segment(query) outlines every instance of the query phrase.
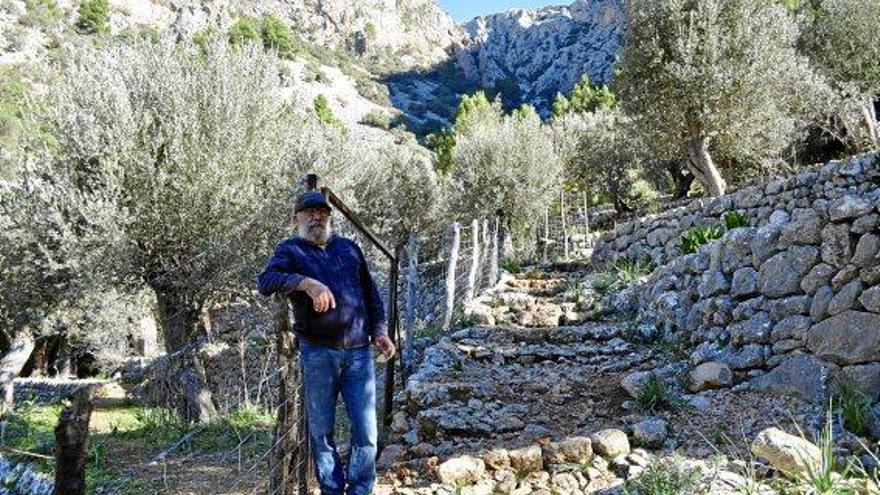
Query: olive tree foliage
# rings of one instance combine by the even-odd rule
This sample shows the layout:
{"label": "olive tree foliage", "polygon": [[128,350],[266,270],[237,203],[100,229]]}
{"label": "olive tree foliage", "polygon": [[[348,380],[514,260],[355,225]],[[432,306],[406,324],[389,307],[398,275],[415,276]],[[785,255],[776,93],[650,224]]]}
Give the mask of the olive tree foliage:
{"label": "olive tree foliage", "polygon": [[543,128],[539,117],[533,112],[524,111],[505,116],[492,112],[484,112],[482,118],[471,120],[467,134],[456,135],[456,144],[452,151],[454,167],[448,181],[447,202],[451,211],[464,220],[501,213],[508,228],[518,232],[545,210],[549,198],[554,197],[562,181],[562,168],[551,138]]}
{"label": "olive tree foliage", "polygon": [[102,190],[109,198],[105,207],[114,212],[120,233],[109,246],[124,246],[98,265],[99,271],[114,274],[116,278],[132,277],[155,290],[166,347],[172,350],[187,342],[197,329],[201,307],[215,295],[253,284],[243,273],[250,273],[261,262],[278,231],[278,211],[286,207],[290,145],[297,124],[291,110],[279,96],[279,76],[276,57],[257,46],[237,47],[218,42],[203,48],[164,41],[77,51],[58,83],[49,88],[49,120],[58,139],[58,153],[50,165],[53,175],[68,176],[80,191]]}
{"label": "olive tree foliage", "polygon": [[829,129],[853,151],[859,152],[880,147],[880,138],[874,101],[880,98],[880,0],[821,0],[808,22],[802,38],[804,51],[814,65],[827,79],[834,90],[835,97],[829,100],[832,106],[829,110],[837,119],[841,130]]}
{"label": "olive tree foliage", "polygon": [[799,113],[813,78],[806,61],[795,50],[799,32],[795,21],[776,0],[629,0],[625,46],[616,83],[621,103],[649,144],[675,147],[690,171],[711,196],[724,194],[726,183],[716,162],[720,156],[735,161],[756,161],[780,152],[800,136],[804,123]]}

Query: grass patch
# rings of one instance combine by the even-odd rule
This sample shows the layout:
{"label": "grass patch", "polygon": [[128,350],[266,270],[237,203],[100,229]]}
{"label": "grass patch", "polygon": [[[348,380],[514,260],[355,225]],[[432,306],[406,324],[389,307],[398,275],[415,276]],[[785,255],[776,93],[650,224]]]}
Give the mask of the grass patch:
{"label": "grass patch", "polygon": [[672,397],[664,382],[659,377],[652,375],[638,392],[635,398],[635,403],[638,408],[643,411],[655,411],[659,409],[665,409],[670,407],[672,403]]}
{"label": "grass patch", "polygon": [[749,226],[749,220],[748,216],[744,213],[736,211],[732,211],[725,214],[723,218],[724,220],[725,227],[728,231],[736,228],[745,227]]}
{"label": "grass patch", "polygon": [[654,264],[649,258],[635,259],[626,259],[616,260],[610,270],[597,274],[593,281],[593,287],[600,295],[604,295],[621,290],[635,282],[641,278],[650,274],[654,268]]}
{"label": "grass patch", "polygon": [[688,230],[681,238],[681,249],[684,254],[690,254],[694,253],[702,246],[721,237],[724,233],[723,229],[716,227],[695,227]]}
{"label": "grass patch", "polygon": [[845,383],[839,383],[837,387],[836,399],[837,405],[836,409],[842,426],[853,433],[860,436],[867,436],[869,433],[868,423],[871,415],[871,402],[868,396],[861,391],[850,385]]}
{"label": "grass patch", "polygon": [[522,268],[520,264],[517,260],[511,259],[505,259],[501,264],[501,268],[508,272],[512,274],[516,274],[521,272]]}
{"label": "grass patch", "polygon": [[679,459],[671,459],[651,462],[645,469],[641,475],[628,481],[624,486],[624,492],[628,495],[677,495],[705,493],[705,490],[701,489],[700,482],[703,476],[702,470],[695,468],[690,469],[683,466]]}

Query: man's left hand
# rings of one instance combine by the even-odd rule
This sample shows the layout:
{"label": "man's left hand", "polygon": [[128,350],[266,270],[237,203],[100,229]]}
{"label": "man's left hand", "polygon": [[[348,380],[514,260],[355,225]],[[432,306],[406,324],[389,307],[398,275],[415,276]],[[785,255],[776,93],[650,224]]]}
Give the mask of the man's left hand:
{"label": "man's left hand", "polygon": [[395,355],[396,349],[395,345],[387,335],[381,335],[375,339],[375,345],[379,348],[386,359],[391,359]]}

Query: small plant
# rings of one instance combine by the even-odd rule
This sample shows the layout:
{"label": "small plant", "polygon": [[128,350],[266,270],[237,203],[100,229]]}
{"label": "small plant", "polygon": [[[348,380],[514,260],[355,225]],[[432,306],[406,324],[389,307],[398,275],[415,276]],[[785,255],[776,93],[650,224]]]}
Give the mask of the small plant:
{"label": "small plant", "polygon": [[260,40],[261,36],[257,23],[253,18],[247,17],[242,17],[231,26],[228,33],[229,42],[234,45],[240,46],[252,42],[256,42]]}
{"label": "small plant", "polygon": [[700,482],[703,477],[702,469],[696,468],[685,468],[679,459],[668,459],[653,462],[648,465],[641,475],[628,481],[624,486],[624,492],[628,495],[677,495],[705,493],[705,489],[700,487]]}
{"label": "small plant", "polygon": [[611,272],[603,272],[596,275],[593,281],[593,287],[595,291],[601,295],[605,295],[615,291],[617,284],[617,277],[615,273]]}
{"label": "small plant", "polygon": [[109,22],[110,16],[108,0],[87,0],[80,5],[78,12],[79,17],[76,23],[76,27],[79,32],[86,34],[104,33],[109,31]]}
{"label": "small plant", "polygon": [[198,31],[193,34],[193,42],[197,45],[203,49],[206,49],[209,44],[216,36],[216,31],[212,27],[208,26]]}
{"label": "small plant", "polygon": [[664,382],[656,375],[652,375],[641,388],[638,392],[635,398],[635,403],[638,408],[643,411],[653,411],[669,407],[672,401]]}
{"label": "small plant", "polygon": [[261,36],[264,46],[268,48],[277,49],[279,56],[283,58],[291,58],[294,54],[296,50],[295,39],[291,28],[281,19],[274,15],[266,15],[263,19],[261,32]]}
{"label": "small plant", "polygon": [[845,383],[839,383],[837,391],[837,411],[839,415],[841,425],[848,430],[860,436],[864,436],[868,434],[869,430],[868,424],[871,413],[871,402],[868,396],[861,391]]}
{"label": "small plant", "polygon": [[517,260],[511,259],[505,259],[501,264],[502,269],[512,274],[520,273],[522,270],[521,266]]}
{"label": "small plant", "polygon": [[25,0],[26,14],[19,19],[20,23],[26,26],[43,26],[52,24],[64,17],[63,11],[59,8],[54,0]]}
{"label": "small plant", "polygon": [[694,227],[681,236],[681,249],[684,254],[688,254],[695,253],[699,247],[719,238],[724,234],[723,230],[716,227]]}
{"label": "small plant", "polygon": [[736,228],[745,227],[749,226],[749,221],[748,217],[745,213],[734,211],[725,214],[724,219],[724,223],[727,230],[731,230]]}
{"label": "small plant", "polygon": [[385,112],[381,110],[373,110],[364,115],[361,120],[362,124],[387,130],[391,127],[391,117]]}
{"label": "small plant", "polygon": [[649,258],[644,258],[639,260],[627,259],[622,259],[615,262],[614,267],[616,271],[616,275],[619,282],[624,286],[629,285],[643,276],[650,274],[653,270],[653,263]]}
{"label": "small plant", "polygon": [[334,126],[344,130],[344,124],[334,115],[327,99],[325,95],[319,94],[314,98],[313,105],[316,115],[320,121],[328,125]]}
{"label": "small plant", "polygon": [[838,472],[834,451],[833,422],[832,408],[830,404],[826,416],[826,422],[822,430],[819,434],[818,445],[820,453],[820,459],[818,465],[805,455],[801,455],[801,463],[804,467],[803,471],[798,474],[798,483],[808,486],[812,493],[834,495],[841,495],[853,493],[844,481],[850,473],[850,466],[844,466],[841,472]]}

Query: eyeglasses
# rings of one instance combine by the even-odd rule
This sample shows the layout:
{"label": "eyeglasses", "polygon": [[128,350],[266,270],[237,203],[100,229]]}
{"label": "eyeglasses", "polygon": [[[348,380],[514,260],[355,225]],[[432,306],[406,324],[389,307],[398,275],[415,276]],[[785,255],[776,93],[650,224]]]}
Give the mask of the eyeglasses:
{"label": "eyeglasses", "polygon": [[326,209],[322,208],[305,208],[307,209],[301,210],[301,214],[302,213],[310,217],[326,217],[330,215],[330,211]]}

